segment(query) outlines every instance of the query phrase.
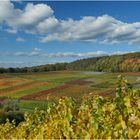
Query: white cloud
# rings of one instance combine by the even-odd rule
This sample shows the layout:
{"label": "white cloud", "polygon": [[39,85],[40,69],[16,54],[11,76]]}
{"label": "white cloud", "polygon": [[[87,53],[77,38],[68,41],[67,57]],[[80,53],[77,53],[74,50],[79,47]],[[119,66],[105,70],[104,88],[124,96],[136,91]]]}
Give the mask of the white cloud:
{"label": "white cloud", "polygon": [[70,19],[64,20],[58,19],[54,16],[54,12],[52,8],[46,4],[42,3],[43,4],[34,4],[29,2],[23,9],[17,9],[14,5],[13,3],[8,0],[4,1],[0,1],[0,14],[0,23],[8,25],[9,27],[7,30],[7,32],[15,33],[20,30],[20,31],[33,34],[41,35],[41,37],[40,42],[45,43],[52,41],[69,41],[67,42],[76,41],[83,41],[94,42],[96,41],[102,43],[113,44],[126,43],[130,45],[135,44],[140,44],[140,22],[131,23],[127,23],[116,19],[108,15],[103,15],[98,17],[88,16],[82,17],[81,19],[77,20]]}
{"label": "white cloud", "polygon": [[[72,19],[60,21],[55,24],[53,32],[52,32],[48,34],[48,29],[45,29],[45,25],[43,30],[47,35],[41,38],[40,41],[40,42],[45,43],[52,41],[84,41],[93,42],[97,41],[104,44],[113,44],[126,43],[130,45],[133,44],[140,44],[140,37],[139,39],[140,33],[140,22],[134,23],[125,23],[115,19],[115,18],[112,17],[107,15],[102,15],[104,16],[96,17],[83,17],[82,19],[78,20],[72,20]],[[42,33],[40,32],[35,32],[38,33]]]}
{"label": "white cloud", "polygon": [[81,58],[92,57],[104,56],[109,54],[107,53],[102,51],[92,52],[82,53],[66,52],[62,53],[62,52],[55,53],[51,53],[43,52],[39,50],[34,50],[30,52],[15,52],[11,54],[12,53],[10,53],[6,55],[15,56],[23,56],[27,57],[36,56],[50,58],[75,58],[73,57],[77,58]]}
{"label": "white cloud", "polygon": [[[19,67],[17,68],[25,67],[38,66],[39,65],[48,64],[52,62],[44,61],[0,61],[0,67],[9,68],[10,67],[14,68]],[[52,63],[54,63],[53,61]]]}
{"label": "white cloud", "polygon": [[19,18],[16,18],[18,19],[10,24],[12,24],[17,27],[17,26],[20,27],[31,26],[43,20],[43,19],[48,17],[52,15],[53,13],[53,12],[50,7],[44,4],[40,4],[34,5],[32,3],[28,3],[26,7],[25,6],[25,10],[21,12]]}
{"label": "white cloud", "polygon": [[4,0],[6,1],[0,1],[0,22],[6,22],[10,27],[19,28],[29,28],[38,23],[46,18],[51,16],[53,14],[53,10],[48,5],[44,4],[38,4],[34,5],[33,3],[28,3],[25,8],[25,9],[22,10],[18,9],[15,8],[13,3],[8,0]]}
{"label": "white cloud", "polygon": [[41,51],[43,49],[38,48],[34,48],[34,51]]}
{"label": "white cloud", "polygon": [[[34,48],[33,51],[29,52],[12,52],[14,53],[9,52],[1,53],[0,55],[3,56],[18,57],[16,56],[21,57],[19,56],[24,57],[34,57],[32,56],[39,58],[37,57],[50,58],[75,58],[79,59],[93,57],[108,56],[112,55],[116,55],[125,54],[129,52],[119,52],[121,51],[113,52],[111,53],[102,51],[90,52],[81,53],[69,52],[50,53],[43,52],[42,50],[38,48]],[[44,61],[0,61],[0,67],[27,67],[40,65],[47,64],[57,63],[58,61],[51,61],[52,62]],[[66,62],[64,61],[59,61],[60,62]]]}
{"label": "white cloud", "polygon": [[15,41],[19,42],[23,42],[27,41],[23,38],[19,37],[15,39],[17,40]]}
{"label": "white cloud", "polygon": [[110,16],[106,15],[102,15],[104,16],[96,17],[84,17],[80,20],[75,21],[71,19],[64,21],[60,21],[59,24],[60,24],[59,28],[60,29],[55,32],[46,36],[47,37],[43,37],[40,41],[45,43],[46,42],[57,40],[58,41],[89,41],[104,40],[104,38],[108,37],[110,34],[112,32],[117,28],[123,24],[119,21]]}
{"label": "white cloud", "polygon": [[34,48],[33,50],[29,52],[28,50],[28,52],[24,51],[15,52],[11,53],[10,52],[2,53],[0,55],[5,56],[16,56],[21,57],[19,56],[26,57],[35,57],[50,58],[78,58],[76,59],[81,58],[97,57],[103,56],[116,55],[118,55],[127,53],[129,52],[121,52],[119,51],[110,53],[108,52],[103,51],[89,52],[82,53],[70,52],[65,52],[49,53],[45,52],[38,48]]}
{"label": "white cloud", "polygon": [[11,16],[12,13],[10,12],[13,11],[13,4],[9,2],[11,1],[7,0],[5,1],[0,1],[0,12],[1,10],[0,15],[0,23],[7,19],[7,18]]}
{"label": "white cloud", "polygon": [[4,31],[7,31],[9,33],[16,34],[17,32],[17,30],[13,29],[7,29]]}

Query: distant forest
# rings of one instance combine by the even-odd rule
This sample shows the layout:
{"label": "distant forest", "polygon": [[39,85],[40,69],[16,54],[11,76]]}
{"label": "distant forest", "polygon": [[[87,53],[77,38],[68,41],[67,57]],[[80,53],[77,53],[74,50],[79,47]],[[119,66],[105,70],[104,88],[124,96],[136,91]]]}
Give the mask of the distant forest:
{"label": "distant forest", "polygon": [[95,57],[91,58],[83,59],[68,63],[63,63],[49,64],[37,66],[20,68],[0,68],[0,73],[20,73],[37,72],[45,72],[52,71],[69,70],[87,70],[105,72],[140,72],[140,52],[135,52],[137,53],[130,53],[122,55],[115,55],[109,56]]}

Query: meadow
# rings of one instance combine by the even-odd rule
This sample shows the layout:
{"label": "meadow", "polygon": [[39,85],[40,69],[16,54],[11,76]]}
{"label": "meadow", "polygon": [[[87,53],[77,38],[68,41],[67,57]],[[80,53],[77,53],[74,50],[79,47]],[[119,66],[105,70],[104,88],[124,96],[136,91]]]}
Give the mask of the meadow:
{"label": "meadow", "polygon": [[121,74],[131,83],[134,88],[140,88],[140,74],[139,72],[135,73],[112,73],[92,72],[88,71],[89,72],[81,71],[55,71],[57,72],[31,73],[26,73],[0,74],[0,105],[2,106],[6,106],[11,105],[11,101],[14,104],[18,104],[19,107],[21,112],[30,111],[28,112],[33,111],[36,106],[40,109],[45,109],[47,105],[48,102],[53,100],[54,101],[64,96],[75,98],[79,103],[83,97],[84,96],[92,92],[93,92],[102,96],[109,96],[114,97],[115,89],[116,91],[117,81],[117,75]]}

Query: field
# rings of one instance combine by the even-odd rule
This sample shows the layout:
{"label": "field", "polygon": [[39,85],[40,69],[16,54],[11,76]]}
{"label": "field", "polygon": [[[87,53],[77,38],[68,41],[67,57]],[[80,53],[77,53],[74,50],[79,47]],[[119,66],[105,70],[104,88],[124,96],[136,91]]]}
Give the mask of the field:
{"label": "field", "polygon": [[[96,94],[92,94],[84,96],[80,103],[77,104],[77,99],[73,100],[72,98],[66,97],[60,98],[59,100],[55,100],[55,102],[50,102],[46,110],[39,110],[35,109],[33,113],[25,112],[24,115],[24,119],[20,120],[23,118],[23,114],[11,114],[10,120],[4,121],[4,124],[0,124],[0,139],[140,139],[140,111],[139,113],[140,105],[139,107],[140,101],[140,90],[133,89],[133,88],[122,76],[118,76],[118,87],[115,93],[114,98],[106,96],[107,97],[103,97]],[[79,80],[73,83],[83,84],[85,82]],[[46,107],[46,102],[42,101],[42,107]],[[2,116],[2,118],[6,119],[6,116]],[[27,104],[23,104],[28,106],[28,102]],[[34,106],[36,103],[34,101]]]}
{"label": "field", "polygon": [[114,96],[117,84],[117,80],[116,80],[118,75],[121,74],[132,84],[134,88],[140,88],[140,73],[103,73],[95,72],[73,71],[60,71],[58,72],[38,73],[18,74],[20,73],[12,74],[1,74],[0,77],[0,104],[5,105],[10,104],[8,103],[12,101],[14,102],[18,102],[21,111],[31,111],[36,107],[40,108],[41,109],[45,109],[48,101],[65,96],[72,97],[78,99],[79,102],[83,96],[92,92],[98,93],[99,95],[104,96]]}

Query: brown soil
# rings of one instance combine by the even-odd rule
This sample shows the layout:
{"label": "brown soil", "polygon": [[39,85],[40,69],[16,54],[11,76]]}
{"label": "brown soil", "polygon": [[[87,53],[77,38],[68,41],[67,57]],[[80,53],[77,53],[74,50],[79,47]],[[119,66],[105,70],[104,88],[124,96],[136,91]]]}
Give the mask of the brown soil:
{"label": "brown soil", "polygon": [[47,82],[41,83],[36,83],[34,80],[33,82],[29,82],[21,85],[12,86],[4,89],[0,89],[0,95],[4,95],[9,94],[11,93],[12,95],[12,93],[24,90],[34,88],[32,87],[37,87],[43,85],[48,85],[48,83]]}
{"label": "brown soil", "polygon": [[37,97],[38,97],[51,93],[56,92],[54,91],[65,89],[70,87],[71,86],[66,84],[61,86],[60,86],[50,89],[46,90],[36,93],[28,95],[22,96],[21,99],[28,100],[33,99]]}
{"label": "brown soil", "polygon": [[36,93],[28,95],[22,96],[21,99],[27,100],[34,99],[41,96],[48,94],[53,93],[56,91],[65,89],[70,87],[74,85],[85,85],[91,83],[91,81],[78,80],[74,80],[74,81],[67,82],[63,85],[53,88],[46,90]]}
{"label": "brown soil", "polygon": [[127,75],[134,76],[140,76],[140,72],[126,72],[128,73],[124,73],[123,75]]}
{"label": "brown soil", "polygon": [[107,90],[107,91],[99,93],[99,95],[104,97],[107,96],[114,96],[115,95],[114,92],[115,94],[114,90]]}

